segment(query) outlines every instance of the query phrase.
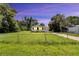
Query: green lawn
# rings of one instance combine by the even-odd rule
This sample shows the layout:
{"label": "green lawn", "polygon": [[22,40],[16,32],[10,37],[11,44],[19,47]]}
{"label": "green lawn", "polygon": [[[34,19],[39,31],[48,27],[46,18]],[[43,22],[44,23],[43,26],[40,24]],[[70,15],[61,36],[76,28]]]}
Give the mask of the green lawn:
{"label": "green lawn", "polygon": [[79,37],[79,34],[69,33],[68,34],[70,35]]}
{"label": "green lawn", "polygon": [[[0,34],[0,55],[7,56],[54,56],[59,55],[57,56],[61,56],[65,55],[63,56],[75,55],[79,55],[79,42],[77,41],[76,41],[69,39],[61,37],[54,35],[51,33],[38,32],[34,33],[36,32],[23,31],[23,32],[12,33]],[[45,37],[46,35],[46,39]]]}

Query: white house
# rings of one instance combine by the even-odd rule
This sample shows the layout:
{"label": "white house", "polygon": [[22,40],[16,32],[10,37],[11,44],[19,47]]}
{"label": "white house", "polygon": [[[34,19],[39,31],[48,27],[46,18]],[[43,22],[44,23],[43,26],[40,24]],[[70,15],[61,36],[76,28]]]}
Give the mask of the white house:
{"label": "white house", "polygon": [[44,26],[36,25],[37,26],[32,26],[31,29],[31,31],[48,31],[48,27]]}
{"label": "white house", "polygon": [[68,32],[77,33],[79,33],[79,25],[76,25],[72,27],[68,27]]}

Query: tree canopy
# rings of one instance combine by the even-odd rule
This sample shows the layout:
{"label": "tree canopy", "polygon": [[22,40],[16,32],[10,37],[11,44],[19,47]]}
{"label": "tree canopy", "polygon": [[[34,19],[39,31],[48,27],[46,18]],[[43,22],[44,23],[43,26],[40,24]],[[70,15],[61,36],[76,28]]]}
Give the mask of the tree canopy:
{"label": "tree canopy", "polygon": [[79,17],[77,16],[70,16],[66,17],[62,14],[58,14],[52,17],[51,18],[51,19],[48,25],[49,27],[50,32],[51,31],[58,32],[67,31],[67,27],[75,25],[79,25]]}
{"label": "tree canopy", "polygon": [[14,19],[15,13],[16,15],[16,10],[15,10],[11,8],[10,8],[8,4],[0,4],[0,29],[1,31],[0,32],[13,32],[18,31],[19,27],[16,26],[17,23],[16,22]]}

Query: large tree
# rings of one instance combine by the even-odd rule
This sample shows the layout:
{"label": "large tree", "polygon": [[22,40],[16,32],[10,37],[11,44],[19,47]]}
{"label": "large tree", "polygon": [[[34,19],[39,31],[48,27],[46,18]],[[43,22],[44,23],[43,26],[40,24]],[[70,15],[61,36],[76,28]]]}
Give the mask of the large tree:
{"label": "large tree", "polygon": [[49,30],[52,31],[53,30],[55,32],[67,31],[67,27],[77,25],[79,25],[79,17],[77,16],[72,16],[64,17],[64,15],[62,14],[58,14],[54,16],[51,18],[51,20],[48,25],[49,26]]}
{"label": "large tree", "polygon": [[62,31],[62,27],[64,27],[64,23],[63,23],[65,19],[64,15],[62,14],[57,14],[57,15],[52,17],[51,20],[48,25],[49,26],[49,30],[52,31],[53,29],[54,32],[58,32]]}
{"label": "large tree", "polygon": [[8,4],[0,4],[0,16],[2,16],[2,18],[0,18],[0,23],[1,25],[0,30],[2,30],[4,32],[14,32],[18,30],[20,28],[15,24],[17,24],[15,20],[14,19],[15,13],[16,15],[16,10],[12,9]]}

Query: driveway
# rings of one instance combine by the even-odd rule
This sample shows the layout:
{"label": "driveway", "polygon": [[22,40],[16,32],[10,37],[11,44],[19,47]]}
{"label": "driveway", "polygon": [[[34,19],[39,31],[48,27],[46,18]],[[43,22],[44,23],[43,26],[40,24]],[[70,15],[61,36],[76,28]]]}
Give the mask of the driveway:
{"label": "driveway", "polygon": [[59,36],[60,36],[71,39],[79,41],[79,37],[72,36],[64,34],[56,33],[52,33]]}

